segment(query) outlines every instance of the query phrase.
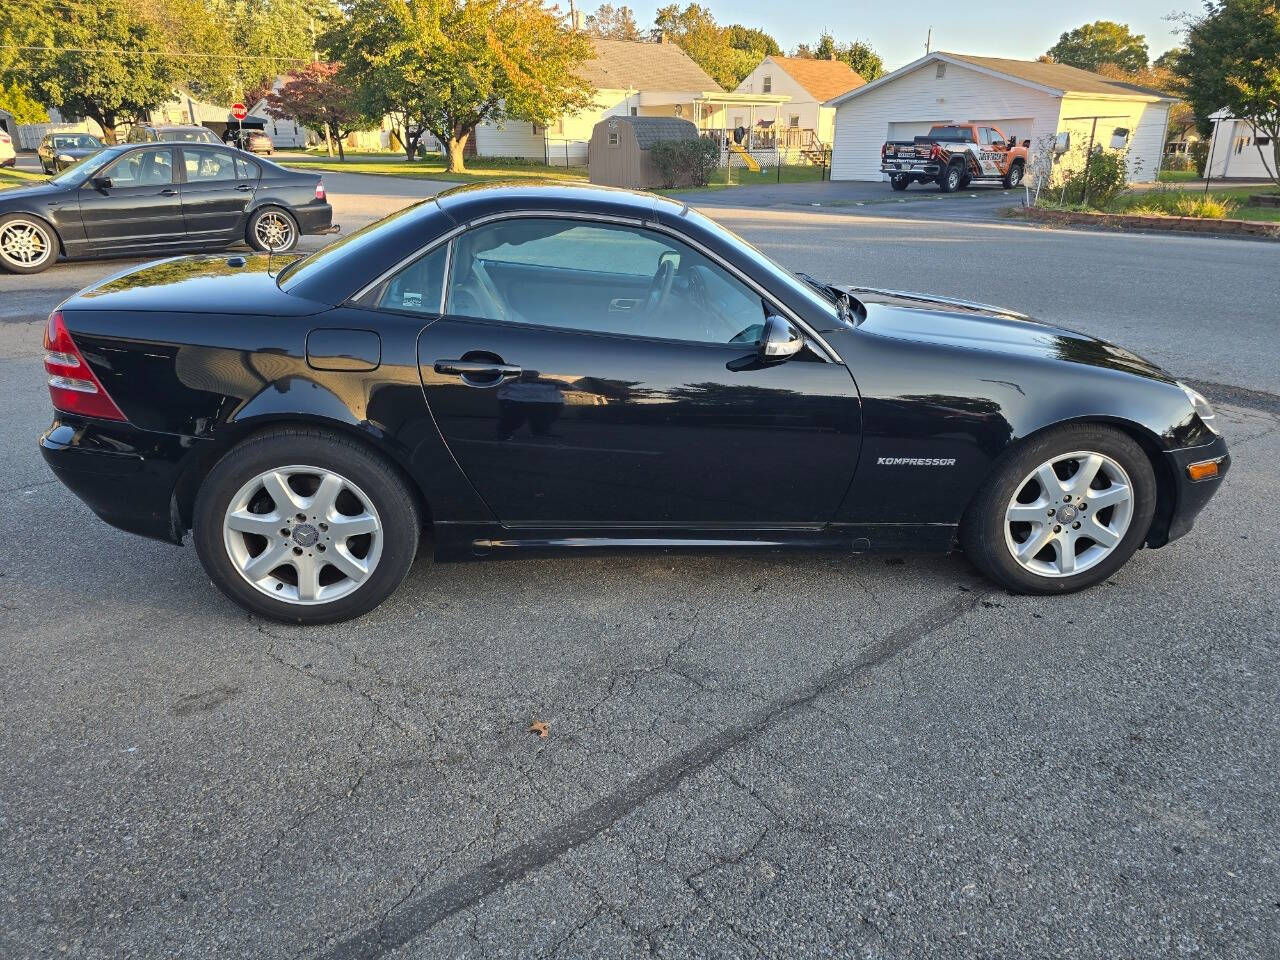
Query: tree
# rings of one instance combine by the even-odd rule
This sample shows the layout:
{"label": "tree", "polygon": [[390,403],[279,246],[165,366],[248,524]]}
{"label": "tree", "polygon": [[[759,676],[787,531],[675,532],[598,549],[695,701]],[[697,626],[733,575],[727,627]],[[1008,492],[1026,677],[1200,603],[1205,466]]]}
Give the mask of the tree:
{"label": "tree", "polygon": [[[1201,16],[1187,20],[1187,50],[1176,58],[1176,72],[1185,81],[1187,98],[1198,117],[1205,118],[1222,109],[1253,126],[1258,153],[1271,178],[1280,184],[1280,10],[1273,0],[1210,0]],[[1258,136],[1270,138],[1270,150],[1265,152],[1256,142]]]}
{"label": "tree", "polygon": [[796,57],[819,59],[834,59],[844,61],[868,83],[877,79],[884,74],[884,65],[882,57],[865,41],[856,40],[846,44],[838,43],[828,31],[823,31],[817,43],[811,46],[807,44],[799,44],[795,53]]}
{"label": "tree", "polygon": [[0,78],[0,109],[13,114],[16,124],[32,124],[48,122],[49,117],[44,107],[36,100],[16,81],[5,81]]}
{"label": "tree", "polygon": [[343,140],[353,132],[376,123],[378,118],[371,118],[361,112],[359,100],[339,77],[340,66],[334,63],[314,62],[290,71],[278,92],[267,94],[267,113],[277,119],[292,118],[323,136],[330,144],[329,151],[332,156],[332,143],[337,142],[340,160],[345,161]]}
{"label": "tree", "polygon": [[1148,50],[1144,35],[1133,35],[1128,26],[1110,21],[1100,20],[1061,34],[1058,41],[1046,54],[1052,61],[1094,71],[1104,64],[1112,64],[1125,70],[1134,71],[1146,68],[1148,64]]}
{"label": "tree", "polygon": [[645,39],[644,35],[637,25],[632,9],[625,5],[615,8],[606,2],[586,18],[586,31],[593,36],[610,39],[638,41]]}
{"label": "tree", "polygon": [[109,2],[98,4],[68,4],[52,11],[38,4],[5,3],[0,9],[0,33],[16,46],[25,47],[21,57],[11,60],[2,79],[6,84],[18,81],[31,97],[67,116],[88,116],[99,123],[108,142],[114,142],[119,121],[138,119],[171,96],[178,73],[174,59],[165,51],[164,37],[152,22],[136,12],[132,4]]}
{"label": "tree", "polygon": [[724,89],[733,90],[768,55],[781,53],[781,49],[773,37],[761,30],[736,24],[726,27],[720,26],[709,9],[692,2],[682,9],[675,3],[657,9],[654,34],[663,35],[678,45]]}
{"label": "tree", "polygon": [[511,119],[547,124],[567,112],[582,110],[593,104],[593,89],[574,71],[592,54],[587,38],[564,25],[556,8],[544,8],[540,0],[351,0],[347,21],[325,35],[325,47],[343,54],[342,78],[360,93],[363,110],[373,113],[400,113],[406,124],[405,146],[411,157],[422,131],[430,131],[446,148],[450,172],[463,172],[465,145],[481,122],[500,124]]}

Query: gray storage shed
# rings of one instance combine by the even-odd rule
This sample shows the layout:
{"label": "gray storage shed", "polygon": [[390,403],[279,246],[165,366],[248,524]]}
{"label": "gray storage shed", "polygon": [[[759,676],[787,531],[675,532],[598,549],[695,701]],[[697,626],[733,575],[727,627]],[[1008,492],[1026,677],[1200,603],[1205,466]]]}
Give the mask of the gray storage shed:
{"label": "gray storage shed", "polygon": [[658,141],[698,139],[698,130],[690,120],[673,117],[615,116],[599,121],[594,127],[588,151],[588,170],[590,183],[639,189],[663,186],[662,175],[649,156],[649,149]]}

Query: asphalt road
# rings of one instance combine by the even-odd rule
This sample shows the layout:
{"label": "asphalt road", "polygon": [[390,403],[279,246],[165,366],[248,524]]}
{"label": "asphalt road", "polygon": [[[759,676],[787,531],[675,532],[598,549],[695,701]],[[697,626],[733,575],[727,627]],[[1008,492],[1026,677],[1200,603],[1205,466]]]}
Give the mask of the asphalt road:
{"label": "asphalt road", "polygon": [[[259,622],[220,598],[202,575],[193,551],[137,539],[104,526],[46,473],[33,441],[50,417],[38,342],[43,314],[64,294],[122,265],[59,266],[35,279],[0,278],[0,702],[0,956],[177,957],[723,957],[1260,958],[1280,955],[1280,740],[1277,721],[1280,405],[1274,307],[1280,292],[1280,245],[1062,232],[920,213],[813,212],[782,207],[710,211],[790,266],[821,274],[1001,302],[1110,336],[1211,387],[1235,458],[1230,478],[1187,539],[1141,554],[1107,584],[1067,599],[1018,599],[992,589],[958,556],[703,555],[583,556],[438,566],[421,559],[403,590],[358,623],[306,631]],[[403,199],[331,180],[347,225]]]}

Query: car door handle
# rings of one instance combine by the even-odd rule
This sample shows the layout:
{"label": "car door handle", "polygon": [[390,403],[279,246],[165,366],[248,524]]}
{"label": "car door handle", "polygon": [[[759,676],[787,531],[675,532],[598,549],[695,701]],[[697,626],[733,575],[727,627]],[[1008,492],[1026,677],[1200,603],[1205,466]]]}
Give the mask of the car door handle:
{"label": "car door handle", "polygon": [[159,192],[159,195],[164,196],[177,196],[177,191],[171,188],[167,188]]}
{"label": "car door handle", "polygon": [[442,375],[459,377],[466,385],[476,387],[491,387],[499,385],[509,379],[520,376],[522,369],[518,366],[489,362],[446,359],[434,362],[434,371]]}
{"label": "car door handle", "polygon": [[248,192],[253,190],[253,186],[248,183],[237,185],[236,189],[241,192]]}

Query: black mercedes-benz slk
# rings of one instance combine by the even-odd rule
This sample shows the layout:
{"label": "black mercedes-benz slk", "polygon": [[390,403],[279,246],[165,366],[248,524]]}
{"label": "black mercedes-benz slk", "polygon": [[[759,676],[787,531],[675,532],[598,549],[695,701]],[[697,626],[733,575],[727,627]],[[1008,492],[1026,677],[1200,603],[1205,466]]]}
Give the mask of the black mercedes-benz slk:
{"label": "black mercedes-benz slk", "polygon": [[319,174],[290,170],[233,148],[199,142],[125,144],[101,149],[42,183],[0,190],[0,270],[28,275],[50,268],[61,255],[69,259],[130,255],[152,256],[173,251],[212,250],[243,242],[258,250],[288,251],[296,245],[300,235],[332,232],[332,212]]}
{"label": "black mercedes-benz slk", "polygon": [[211,578],[231,598],[262,616],[313,624],[358,616],[378,604],[403,581],[426,533],[439,560],[529,549],[826,547],[847,552],[963,549],[988,576],[1014,591],[1053,594],[1084,588],[1111,575],[1141,546],[1159,547],[1187,531],[1228,470],[1228,453],[1206,400],[1147,361],[1109,343],[988,306],[823,282],[786,271],[736,236],[680,203],[650,195],[598,188],[529,184],[457,188],[399,213],[301,260],[203,257],[165,260],[117,275],[69,299],[48,320],[46,365],[56,418],[39,443],[54,473],[103,519],[125,530],[182,544],[188,530]]}

